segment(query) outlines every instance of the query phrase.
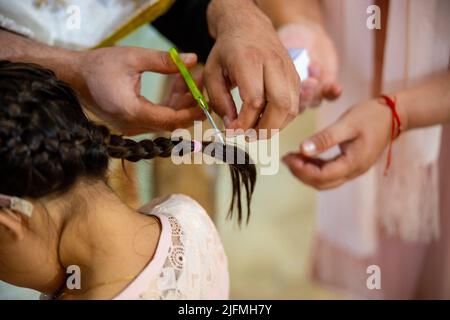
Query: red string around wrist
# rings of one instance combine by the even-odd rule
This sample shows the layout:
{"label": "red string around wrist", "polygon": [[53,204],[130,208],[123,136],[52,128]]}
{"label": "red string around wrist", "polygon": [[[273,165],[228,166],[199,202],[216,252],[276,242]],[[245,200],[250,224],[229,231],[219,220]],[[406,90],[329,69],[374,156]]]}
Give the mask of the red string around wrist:
{"label": "red string around wrist", "polygon": [[392,113],[392,117],[391,134],[389,145],[388,147],[388,151],[386,163],[384,174],[387,175],[388,170],[390,167],[392,160],[392,148],[393,142],[401,133],[401,121],[397,111],[397,106],[396,108],[397,101],[396,97],[392,98],[386,95],[381,95],[380,97],[384,100],[385,104],[389,107]]}

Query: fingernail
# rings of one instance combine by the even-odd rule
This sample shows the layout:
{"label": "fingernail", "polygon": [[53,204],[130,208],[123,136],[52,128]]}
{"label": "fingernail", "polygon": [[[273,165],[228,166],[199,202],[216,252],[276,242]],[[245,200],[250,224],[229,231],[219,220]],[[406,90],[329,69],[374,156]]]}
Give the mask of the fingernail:
{"label": "fingernail", "polygon": [[228,116],[224,116],[223,119],[224,124],[227,128],[229,126],[231,122]]}
{"label": "fingernail", "polygon": [[305,140],[307,141],[303,142],[302,147],[303,152],[307,154],[314,154],[316,151],[316,146],[313,141],[309,140]]}
{"label": "fingernail", "polygon": [[178,93],[174,93],[171,97],[169,101],[169,105],[171,105],[175,103],[180,99],[180,95],[182,94]]}
{"label": "fingernail", "polygon": [[180,57],[183,61],[183,62],[188,64],[191,63],[195,62],[196,58],[196,55],[192,53],[183,53],[179,55],[181,56]]}
{"label": "fingernail", "polygon": [[313,65],[309,67],[310,76],[312,77],[319,78],[321,74],[321,68],[315,65]]}

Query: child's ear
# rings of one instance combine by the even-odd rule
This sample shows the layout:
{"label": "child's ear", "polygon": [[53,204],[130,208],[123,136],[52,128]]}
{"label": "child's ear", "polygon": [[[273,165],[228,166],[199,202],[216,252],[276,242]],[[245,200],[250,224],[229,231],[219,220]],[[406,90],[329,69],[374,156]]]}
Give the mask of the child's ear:
{"label": "child's ear", "polygon": [[4,239],[9,236],[16,240],[21,240],[24,238],[26,229],[26,223],[25,219],[21,214],[9,209],[0,209],[0,239]]}

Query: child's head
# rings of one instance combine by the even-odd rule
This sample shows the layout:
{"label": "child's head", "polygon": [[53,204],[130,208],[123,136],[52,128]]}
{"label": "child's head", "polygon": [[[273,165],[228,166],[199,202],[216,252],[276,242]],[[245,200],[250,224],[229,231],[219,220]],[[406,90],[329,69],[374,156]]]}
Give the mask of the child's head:
{"label": "child's head", "polygon": [[[78,185],[94,185],[104,183],[110,157],[131,161],[136,161],[158,157],[170,157],[174,148],[180,142],[161,137],[154,140],[145,140],[138,142],[111,133],[107,127],[93,123],[86,117],[74,92],[68,85],[57,79],[53,73],[36,65],[4,61],[0,61],[0,194],[25,199],[34,205],[33,224],[29,224],[29,218],[16,210],[10,210],[7,202],[0,201],[0,279],[20,285],[33,283],[33,277],[49,279],[47,283],[37,283],[31,287],[45,291],[51,291],[64,275],[58,262],[57,248],[54,255],[42,256],[42,251],[58,247],[58,238],[51,224],[58,224],[58,217],[52,217],[52,222],[44,214],[34,218],[35,214],[49,203],[64,206],[76,196],[72,194]],[[241,183],[246,192],[247,201],[250,200],[255,182],[256,172],[254,165],[249,163],[242,165],[230,165],[233,185],[233,202],[238,208],[239,220],[241,217]],[[34,264],[39,265],[36,270],[37,275],[22,274],[18,271],[12,279],[6,279],[5,275],[11,266],[24,265],[28,271]],[[37,233],[46,223],[49,231],[45,234]],[[194,142],[188,142],[189,151],[193,151],[195,147]],[[22,255],[24,243],[28,247],[27,255]],[[203,148],[209,143],[203,143]]]}

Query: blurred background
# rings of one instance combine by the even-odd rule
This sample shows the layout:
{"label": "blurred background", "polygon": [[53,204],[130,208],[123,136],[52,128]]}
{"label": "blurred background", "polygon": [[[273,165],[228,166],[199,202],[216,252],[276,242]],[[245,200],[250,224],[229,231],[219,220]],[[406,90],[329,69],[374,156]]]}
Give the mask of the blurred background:
{"label": "blurred background", "polygon": [[[225,166],[190,165],[180,166],[171,165],[170,160],[157,160],[150,162],[143,162],[127,168],[132,180],[125,178],[119,165],[113,163],[111,183],[123,199],[136,208],[155,197],[171,193],[186,193],[201,203],[215,220],[222,238],[228,258],[231,277],[231,299],[340,299],[341,295],[318,286],[309,279],[310,254],[314,235],[315,192],[294,179],[282,162],[276,175],[259,175],[252,205],[253,214],[248,226],[238,227],[235,221],[225,220],[231,193],[228,172]],[[298,149],[300,141],[309,135],[314,131],[315,111],[308,110],[279,135],[280,147],[280,157],[290,151]],[[169,49],[172,45],[150,26],[144,26],[121,41],[119,45],[132,45],[163,50]],[[160,101],[167,87],[167,78],[161,75],[146,73],[142,83],[143,94],[151,100]],[[39,294],[33,291],[10,286],[0,281],[0,299],[37,299]],[[240,100],[235,93],[236,101]]]}

